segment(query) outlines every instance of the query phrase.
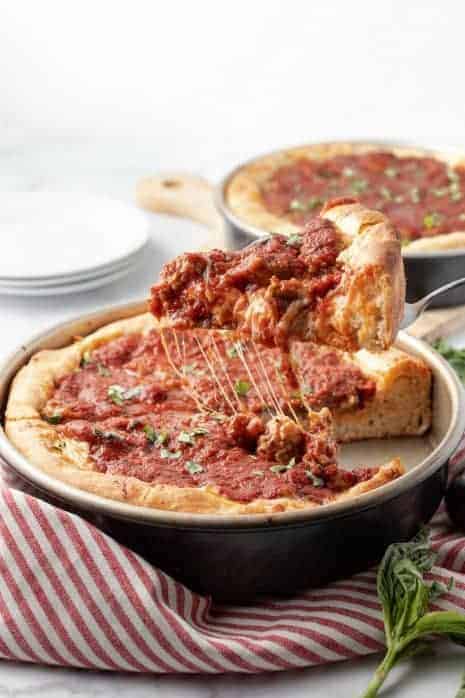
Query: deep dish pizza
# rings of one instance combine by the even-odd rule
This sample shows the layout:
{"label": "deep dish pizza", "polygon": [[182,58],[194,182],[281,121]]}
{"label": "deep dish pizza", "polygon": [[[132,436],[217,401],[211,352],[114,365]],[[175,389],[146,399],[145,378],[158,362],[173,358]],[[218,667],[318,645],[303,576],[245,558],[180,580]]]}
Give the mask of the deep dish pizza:
{"label": "deep dish pizza", "polygon": [[[223,354],[230,359],[230,377],[242,410],[229,408],[219,390],[216,403],[203,404],[199,399],[205,391],[209,369],[205,360],[206,338],[201,350],[192,333],[184,338],[184,349],[180,334],[167,353],[153,317],[148,314],[111,324],[66,348],[39,352],[19,373],[13,384],[7,411],[6,430],[10,439],[33,464],[55,477],[90,492],[121,501],[163,509],[207,513],[260,513],[312,507],[360,494],[398,477],[404,470],[397,459],[378,468],[358,468],[349,472],[338,465],[337,447],[328,410],[308,411],[296,388],[297,420],[286,415],[284,410],[259,409],[253,390],[265,391],[266,379],[257,385],[237,363],[236,346],[226,347]],[[348,394],[344,410],[357,410],[352,397],[358,390],[359,409],[365,410],[370,401],[376,402],[376,379],[361,374],[346,381]],[[170,363],[177,343],[186,363]],[[297,382],[296,372],[289,368],[287,391]],[[309,388],[308,363],[303,363],[308,383],[300,385],[303,391]],[[196,379],[185,390],[184,376]],[[320,390],[317,403],[320,408],[325,401]],[[425,421],[428,417],[428,403],[423,408]],[[267,361],[275,360],[276,348]],[[419,433],[426,423],[416,427]]]}
{"label": "deep dish pizza", "polygon": [[232,213],[243,221],[262,230],[293,234],[321,211],[325,201],[335,197],[356,196],[362,204],[386,214],[399,231],[406,250],[437,250],[465,247],[465,157],[452,158],[439,153],[404,147],[382,147],[374,144],[336,143],[310,145],[277,152],[257,159],[238,169],[228,182],[225,193],[226,204]]}
{"label": "deep dish pizza", "polygon": [[[14,379],[7,410],[6,429],[9,438],[32,463],[56,478],[90,492],[121,501],[160,509],[205,513],[256,513],[308,508],[364,493],[398,477],[404,470],[397,459],[376,468],[343,469],[338,463],[337,445],[326,404],[334,410],[341,426],[346,418],[353,437],[363,436],[350,424],[350,416],[369,410],[374,420],[386,398],[385,387],[392,371],[392,389],[400,402],[415,385],[423,387],[415,422],[406,414],[403,425],[378,422],[382,433],[421,433],[429,426],[429,372],[423,363],[400,352],[391,356],[387,372],[374,363],[368,372],[360,367],[370,362],[336,353],[325,360],[314,356],[315,348],[294,346],[294,353],[277,366],[285,384],[276,379],[276,362],[282,361],[278,348],[263,351],[261,359],[266,369],[249,374],[243,363],[240,346],[216,338],[214,349],[205,333],[160,333],[152,316],[147,314],[113,323],[63,349],[42,351],[33,357]],[[218,350],[217,372],[224,366],[232,384],[227,398],[216,384],[207,362]],[[312,375],[311,361],[316,361],[318,378]],[[366,436],[377,435],[370,430],[365,412]],[[274,395],[267,391],[273,379]],[[258,395],[267,395],[268,405]],[[280,407],[274,400],[280,394]],[[294,402],[289,406],[288,393]]]}
{"label": "deep dish pizza", "polygon": [[158,283],[152,287],[151,310],[163,325],[183,329],[201,328],[233,330],[261,345],[287,347],[290,340],[312,341],[352,351],[362,348],[378,351],[390,347],[394,340],[403,314],[405,284],[399,236],[384,214],[366,208],[350,199],[329,202],[319,217],[310,222],[299,234],[288,237],[279,235],[236,252],[216,250],[183,254],[164,266]]}

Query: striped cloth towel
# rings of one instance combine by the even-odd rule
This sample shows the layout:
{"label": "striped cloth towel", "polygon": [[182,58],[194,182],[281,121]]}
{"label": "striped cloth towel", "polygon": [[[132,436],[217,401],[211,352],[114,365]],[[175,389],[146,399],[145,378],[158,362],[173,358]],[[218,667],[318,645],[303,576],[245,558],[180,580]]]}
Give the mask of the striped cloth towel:
{"label": "striped cloth towel", "polygon": [[[0,494],[0,657],[44,664],[108,670],[167,673],[211,673],[234,672],[251,673],[292,669],[352,658],[380,651],[384,648],[382,618],[376,591],[376,569],[287,600],[269,600],[243,607],[214,604],[209,599],[194,593],[107,536],[92,524],[76,515],[57,508],[17,488],[17,483],[4,479]],[[438,564],[430,578],[446,583],[452,575],[455,582],[452,590],[441,598],[436,608],[465,610],[465,537],[453,530],[442,506],[433,523],[434,546],[438,553]],[[464,449],[456,458],[456,464],[463,461]]]}

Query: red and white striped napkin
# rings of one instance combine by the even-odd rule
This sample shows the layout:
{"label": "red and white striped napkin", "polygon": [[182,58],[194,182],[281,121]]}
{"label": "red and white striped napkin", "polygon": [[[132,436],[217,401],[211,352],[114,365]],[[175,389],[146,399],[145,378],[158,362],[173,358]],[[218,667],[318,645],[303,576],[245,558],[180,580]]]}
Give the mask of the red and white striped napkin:
{"label": "red and white striped napkin", "polygon": [[[37,663],[105,670],[168,673],[204,673],[277,671],[327,663],[380,651],[384,648],[383,625],[376,590],[376,571],[372,570],[286,600],[270,600],[243,607],[220,605],[191,591],[110,538],[87,521],[15,488],[15,483],[4,481],[0,491],[0,657]],[[465,610],[465,536],[452,529],[443,507],[434,519],[433,538],[439,562],[431,577],[444,583],[453,575],[456,585],[437,603],[437,608]],[[463,460],[463,450],[455,462]]]}

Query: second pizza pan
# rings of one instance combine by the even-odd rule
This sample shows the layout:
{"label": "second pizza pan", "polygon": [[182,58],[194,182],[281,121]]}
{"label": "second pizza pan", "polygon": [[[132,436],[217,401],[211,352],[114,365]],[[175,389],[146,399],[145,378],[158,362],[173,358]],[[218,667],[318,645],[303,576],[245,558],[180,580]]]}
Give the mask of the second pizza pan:
{"label": "second pizza pan", "polygon": [[[258,227],[235,215],[228,203],[227,191],[232,178],[243,169],[264,159],[269,159],[295,149],[287,148],[261,156],[240,164],[227,174],[216,188],[200,178],[182,173],[144,178],[138,185],[137,197],[139,204],[150,210],[170,213],[195,220],[208,225],[210,232],[209,246],[239,248],[267,233],[266,229]],[[407,301],[412,303],[437,288],[463,276],[465,272],[465,247],[450,250],[410,251],[407,246],[403,251],[407,282]],[[460,153],[437,149],[429,149],[410,144],[375,140],[371,141],[317,143],[299,147],[298,150],[329,149],[337,153],[339,148],[352,147],[356,149],[372,148],[382,151],[401,153],[414,153],[421,156],[432,156],[452,162],[463,158]],[[452,291],[433,302],[432,307],[456,306],[465,303],[465,287]]]}
{"label": "second pizza pan", "polygon": [[[0,454],[16,473],[45,497],[78,511],[94,515],[107,532],[191,588],[223,600],[241,601],[271,594],[292,594],[303,588],[314,587],[369,567],[380,559],[388,543],[410,538],[435,512],[445,492],[448,461],[458,445],[465,428],[465,402],[462,389],[452,369],[425,343],[403,334],[399,337],[398,346],[428,362],[434,374],[433,427],[430,433],[422,437],[376,440],[343,446],[342,462],[346,464],[375,464],[400,455],[408,473],[384,487],[351,500],[338,502],[315,509],[290,512],[241,516],[188,514],[137,507],[90,494],[54,479],[30,464],[0,431]],[[133,304],[105,309],[60,325],[34,338],[16,351],[0,370],[0,403],[3,415],[11,381],[18,370],[39,350],[65,347],[77,336],[85,336],[103,325],[144,312],[146,303]]]}

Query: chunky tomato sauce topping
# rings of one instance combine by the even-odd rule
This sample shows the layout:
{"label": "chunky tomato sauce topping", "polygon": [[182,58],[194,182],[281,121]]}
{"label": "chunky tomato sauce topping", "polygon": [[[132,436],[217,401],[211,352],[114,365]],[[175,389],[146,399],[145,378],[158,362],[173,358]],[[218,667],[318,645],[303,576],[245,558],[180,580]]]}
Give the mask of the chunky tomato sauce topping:
{"label": "chunky tomato sauce topping", "polygon": [[[146,336],[136,334],[116,339],[83,356],[81,368],[61,378],[42,415],[64,435],[89,443],[89,457],[98,471],[135,477],[145,482],[185,487],[211,485],[228,498],[245,502],[256,498],[303,497],[322,502],[333,492],[343,490],[373,474],[375,469],[344,471],[336,466],[336,446],[328,434],[325,418],[318,419],[306,433],[288,418],[269,417],[279,395],[281,408],[290,409],[284,396],[294,394],[293,404],[303,418],[304,410],[296,375],[288,358],[275,349],[261,351],[259,356],[247,357],[248,374],[242,358],[244,346],[221,339],[219,334],[165,333],[166,353],[159,334],[153,331]],[[216,359],[216,371],[225,370],[222,383],[230,386],[227,399],[210,373],[207,359]],[[346,384],[347,393],[360,392],[363,379],[349,373]],[[338,368],[330,362],[319,368],[331,387],[331,375]],[[199,413],[198,396],[206,399],[202,404],[212,411]],[[321,398],[324,392],[322,374],[320,378]],[[308,373],[309,357],[302,361]],[[344,382],[342,377],[338,384],[342,395]],[[257,369],[258,361],[265,372]]]}
{"label": "chunky tomato sauce topping", "polygon": [[292,357],[299,379],[301,399],[313,409],[319,409],[325,406],[330,408],[348,409],[362,406],[375,396],[376,389],[376,383],[362,373],[356,364],[341,358],[340,354],[328,348],[319,346],[312,346],[307,343],[296,343],[292,344]]}
{"label": "chunky tomato sauce topping", "polygon": [[298,225],[308,222],[318,213],[325,201],[336,197],[355,196],[368,207],[384,212],[398,229],[403,239],[409,241],[417,238],[458,231],[465,229],[465,170],[464,166],[449,168],[445,163],[430,157],[398,157],[391,153],[378,151],[359,155],[339,155],[326,160],[314,161],[303,158],[290,165],[281,167],[262,185],[262,195],[266,208],[274,214],[291,220]]}
{"label": "chunky tomato sauce topping", "polygon": [[336,260],[343,245],[335,227],[330,221],[319,218],[308,223],[300,235],[288,237],[275,235],[266,241],[235,252],[215,250],[205,253],[200,252],[183,254],[164,266],[158,283],[151,288],[151,312],[159,319],[169,319],[169,324],[179,329],[193,328],[239,330],[242,336],[251,337],[263,346],[285,346],[291,336],[302,338],[309,331],[310,315],[327,296],[341,281],[342,273]]}

